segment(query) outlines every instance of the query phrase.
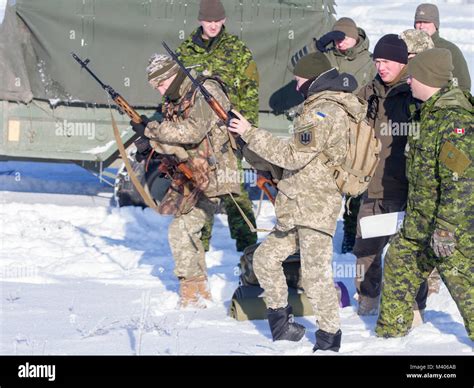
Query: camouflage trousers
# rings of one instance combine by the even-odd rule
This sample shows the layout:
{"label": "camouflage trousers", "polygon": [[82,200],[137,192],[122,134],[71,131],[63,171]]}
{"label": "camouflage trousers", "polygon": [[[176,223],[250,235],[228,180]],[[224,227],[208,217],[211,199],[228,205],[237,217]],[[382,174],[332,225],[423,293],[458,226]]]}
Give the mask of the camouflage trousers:
{"label": "camouflage trousers", "polygon": [[437,258],[430,247],[428,240],[422,241],[409,240],[398,234],[390,247],[385,258],[384,269],[384,278],[382,290],[380,313],[375,330],[377,335],[383,337],[397,337],[406,335],[410,329],[413,317],[413,303],[419,287],[428,277],[434,268],[437,268],[440,275],[457,305],[464,320],[464,324],[471,339],[474,340],[474,286],[473,282],[474,268],[472,258],[466,257],[458,250],[451,256],[447,258]]}
{"label": "camouflage trousers", "polygon": [[169,243],[175,262],[175,268],[174,273],[180,279],[187,279],[197,276],[206,275],[207,269],[205,261],[205,251],[201,241],[201,231],[205,223],[214,217],[215,212],[219,203],[220,199],[216,198],[210,199],[203,197],[190,212],[174,218],[169,227],[168,235]]}
{"label": "camouflage trousers", "polygon": [[314,311],[320,329],[330,333],[336,333],[340,327],[339,307],[337,294],[333,281],[332,264],[333,252],[332,237],[316,230],[304,227],[297,227],[289,231],[284,232],[276,230],[270,233],[266,240],[255,250],[253,265],[256,276],[261,286],[264,290],[264,298],[267,308],[277,309],[288,306],[288,290],[282,264],[285,259],[299,249],[301,257],[301,265],[302,285]]}
{"label": "camouflage trousers", "polygon": [[[251,231],[249,227],[243,218],[234,202],[230,196],[228,195],[222,197],[222,203],[228,217],[228,222],[231,238],[236,240],[236,247],[237,251],[241,252],[248,246],[255,244],[257,241],[257,233]],[[234,195],[234,198],[253,225],[255,225],[255,216],[253,210],[253,206],[247,191],[242,188],[240,195]],[[212,218],[206,222],[202,231],[201,241],[206,251],[209,251],[209,243],[211,238],[214,219]]]}

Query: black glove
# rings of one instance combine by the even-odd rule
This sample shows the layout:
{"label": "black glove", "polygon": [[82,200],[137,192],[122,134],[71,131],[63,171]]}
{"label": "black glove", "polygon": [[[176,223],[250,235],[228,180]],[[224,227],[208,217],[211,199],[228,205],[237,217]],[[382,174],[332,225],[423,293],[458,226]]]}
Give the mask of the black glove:
{"label": "black glove", "polygon": [[346,36],[344,32],[338,31],[331,31],[320,37],[320,39],[316,41],[316,47],[319,51],[323,53],[331,50],[331,48],[327,48],[327,45],[332,41],[337,41],[344,40]]}
{"label": "black glove", "polygon": [[152,150],[149,139],[145,137],[139,137],[134,143],[137,149],[135,156],[136,161],[140,163],[142,161],[146,159]]}
{"label": "black glove", "polygon": [[130,121],[130,125],[131,125],[133,130],[140,136],[144,136],[145,129],[148,124],[150,121],[147,116],[143,115],[139,116],[141,117],[142,122],[138,123],[138,124],[132,121]]}

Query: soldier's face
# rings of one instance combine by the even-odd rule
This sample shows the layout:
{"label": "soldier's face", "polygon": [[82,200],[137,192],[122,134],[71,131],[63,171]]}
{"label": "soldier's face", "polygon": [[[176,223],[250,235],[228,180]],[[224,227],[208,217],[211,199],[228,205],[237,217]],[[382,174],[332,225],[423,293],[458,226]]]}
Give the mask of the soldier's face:
{"label": "soldier's face", "polygon": [[415,25],[415,29],[424,31],[430,35],[431,37],[436,31],[436,26],[431,22],[416,22]]}
{"label": "soldier's face", "polygon": [[202,37],[205,39],[210,39],[216,37],[220,32],[226,20],[227,19],[221,19],[223,20],[215,21],[200,21],[200,25],[202,26],[203,32]]}
{"label": "soldier's face", "polygon": [[411,88],[413,97],[414,97],[422,101],[426,101],[429,98],[427,88],[425,85],[411,76],[409,76],[407,80],[407,82]]}
{"label": "soldier's face", "polygon": [[379,75],[385,83],[389,83],[395,80],[406,65],[394,61],[378,58],[377,58],[375,62],[376,67]]}
{"label": "soldier's face", "polygon": [[346,36],[345,39],[338,41],[335,42],[336,46],[339,51],[344,52],[349,49],[356,46],[357,42],[357,40],[351,37]]}
{"label": "soldier's face", "polygon": [[156,90],[163,96],[164,96],[169,87],[177,76],[177,74],[176,74],[171,77],[165,80],[158,82],[157,83],[154,79],[149,82],[152,87]]}

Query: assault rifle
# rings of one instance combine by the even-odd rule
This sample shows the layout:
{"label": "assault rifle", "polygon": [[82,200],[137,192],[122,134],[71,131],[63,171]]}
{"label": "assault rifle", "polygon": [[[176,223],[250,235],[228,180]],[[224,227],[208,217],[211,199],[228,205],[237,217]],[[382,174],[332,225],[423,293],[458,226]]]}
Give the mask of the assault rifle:
{"label": "assault rifle", "polygon": [[[105,84],[92,72],[88,66],[90,59],[81,60],[73,51],[71,54],[74,59],[90,74],[109,95],[118,107],[120,112],[126,114],[134,123],[138,124],[143,122],[141,117],[125,99],[110,86]],[[184,162],[178,163],[174,163],[173,164],[171,160],[167,160],[166,165],[171,165],[175,164],[178,170],[184,174],[189,180],[193,180],[193,175],[191,170]],[[165,156],[166,159],[172,159]]]}

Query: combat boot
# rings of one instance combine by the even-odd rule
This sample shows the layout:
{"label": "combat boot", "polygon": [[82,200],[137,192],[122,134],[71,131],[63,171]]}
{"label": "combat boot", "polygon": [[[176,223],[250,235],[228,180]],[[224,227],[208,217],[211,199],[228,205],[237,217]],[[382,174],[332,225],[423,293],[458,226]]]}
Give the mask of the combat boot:
{"label": "combat boot", "polygon": [[360,316],[368,316],[377,315],[378,313],[379,305],[379,301],[380,297],[379,296],[375,297],[375,298],[359,294],[358,294],[356,299],[358,302],[358,307],[357,314]]}
{"label": "combat boot", "polygon": [[330,350],[335,352],[339,351],[341,343],[342,332],[339,330],[334,334],[329,333],[320,329],[316,331],[316,343],[313,348],[313,352],[320,350]]}
{"label": "combat boot", "polygon": [[269,308],[267,311],[270,328],[272,333],[273,341],[284,340],[292,341],[297,342],[301,340],[305,333],[305,327],[295,322],[292,312],[292,308],[289,304],[286,308],[273,309]]}
{"label": "combat boot", "polygon": [[206,303],[205,305],[204,299],[211,300],[211,295],[209,291],[207,281],[207,277],[203,275],[185,279],[180,279],[180,307],[187,307],[206,308]]}

